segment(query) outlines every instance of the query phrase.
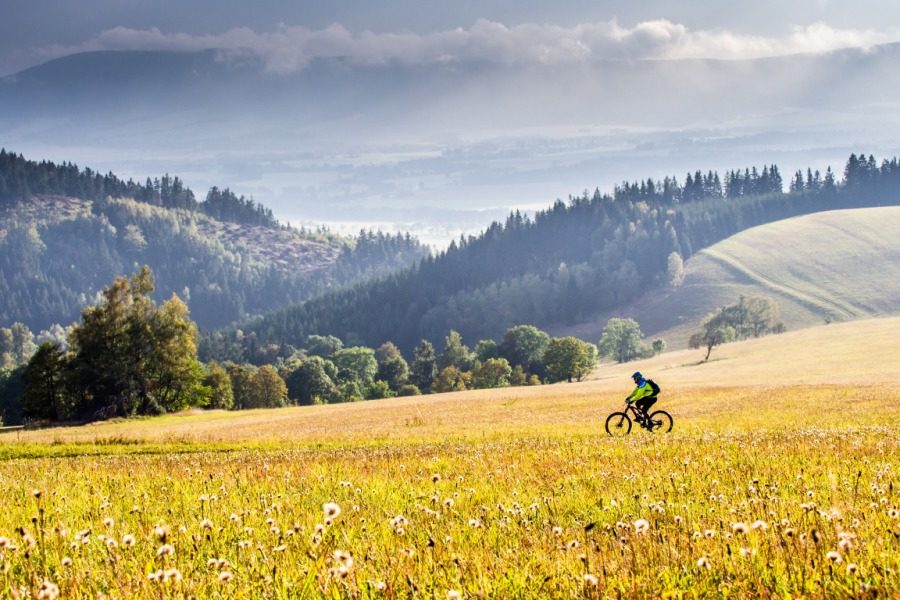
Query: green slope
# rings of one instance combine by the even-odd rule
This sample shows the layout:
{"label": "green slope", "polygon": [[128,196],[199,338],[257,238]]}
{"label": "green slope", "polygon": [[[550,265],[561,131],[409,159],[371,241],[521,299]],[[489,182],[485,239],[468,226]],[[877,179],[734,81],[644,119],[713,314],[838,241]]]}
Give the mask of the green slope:
{"label": "green slope", "polygon": [[627,316],[637,319],[647,337],[663,337],[673,349],[682,348],[703,317],[720,306],[733,303],[742,295],[765,295],[777,300],[782,319],[790,330],[829,322],[900,314],[900,207],[880,207],[818,213],[776,222],[746,230],[697,254],[686,263],[684,283],[676,289],[660,291],[615,314],[604,315],[594,323],[578,328],[581,335],[598,335],[607,317]]}

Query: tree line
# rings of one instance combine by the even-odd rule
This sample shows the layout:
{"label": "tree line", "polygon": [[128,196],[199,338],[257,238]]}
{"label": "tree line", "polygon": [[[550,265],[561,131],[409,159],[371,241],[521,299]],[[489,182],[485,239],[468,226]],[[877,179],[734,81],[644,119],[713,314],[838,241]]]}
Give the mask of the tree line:
{"label": "tree line", "polygon": [[146,266],[129,278],[119,277],[103,291],[99,302],[83,311],[80,322],[72,325],[59,340],[46,331],[36,338],[22,323],[0,331],[0,416],[4,422],[39,421],[79,421],[167,413],[191,407],[243,409],[368,400],[398,396],[580,380],[591,372],[602,354],[596,345],[571,337],[554,338],[531,324],[510,327],[499,340],[482,339],[471,349],[456,330],[449,331],[439,352],[429,340],[420,340],[408,362],[394,342],[385,341],[376,348],[346,345],[335,336],[314,334],[307,337],[302,346],[268,364],[200,362],[197,352],[197,329],[189,314],[187,304],[174,294],[159,306],[152,298],[155,287],[152,272]]}
{"label": "tree line", "polygon": [[167,208],[176,208],[202,212],[216,219],[248,225],[278,227],[279,223],[270,209],[252,199],[237,195],[229,189],[211,188],[203,201],[197,201],[193,192],[176,176],[165,175],[154,179],[148,177],[143,185],[130,179],[125,182],[112,173],[102,174],[86,167],[82,169],[70,162],[58,164],[45,160],[39,162],[25,159],[24,155],[8,152],[3,147],[0,151],[0,208],[31,200],[34,195],[62,195],[87,200],[102,201],[109,197],[118,198],[131,198],[138,201]]}

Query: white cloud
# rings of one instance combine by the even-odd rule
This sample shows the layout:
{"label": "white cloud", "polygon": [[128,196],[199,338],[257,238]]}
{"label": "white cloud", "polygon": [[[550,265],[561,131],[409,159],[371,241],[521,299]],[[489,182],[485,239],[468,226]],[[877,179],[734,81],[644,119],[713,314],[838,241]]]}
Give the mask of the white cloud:
{"label": "white cloud", "polygon": [[191,35],[183,33],[165,33],[156,28],[143,30],[115,27],[78,46],[51,46],[40,51],[47,58],[90,50],[169,50],[188,51],[212,48],[252,52],[261,58],[270,72],[287,73],[301,69],[317,58],[341,58],[358,65],[400,64],[423,65],[453,62],[486,62],[506,65],[529,64],[555,64],[614,59],[632,60],[698,58],[745,59],[800,53],[819,53],[847,47],[866,48],[900,40],[900,29],[881,30],[837,29],[824,23],[793,27],[782,37],[755,36],[722,30],[690,30],[684,25],[662,19],[642,22],[632,27],[622,27],[615,21],[581,24],[571,27],[541,24],[510,25],[481,19],[470,27],[422,34],[409,32],[381,33],[369,31],[354,33],[338,24],[317,31],[301,26],[281,26],[270,32],[256,32],[247,28],[236,28],[217,35]]}

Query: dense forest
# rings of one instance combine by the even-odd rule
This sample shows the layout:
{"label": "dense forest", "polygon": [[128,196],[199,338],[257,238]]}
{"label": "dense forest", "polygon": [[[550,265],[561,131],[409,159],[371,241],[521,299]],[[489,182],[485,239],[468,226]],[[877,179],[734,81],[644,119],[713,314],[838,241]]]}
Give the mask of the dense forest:
{"label": "dense forest", "polygon": [[438,255],[427,257],[413,268],[370,282],[321,296],[230,329],[205,336],[200,346],[205,357],[262,362],[313,334],[334,335],[349,343],[376,346],[388,338],[408,352],[423,338],[434,342],[452,328],[468,339],[494,338],[516,323],[532,323],[541,327],[577,323],[602,311],[612,309],[667,284],[692,254],[748,227],[816,211],[900,203],[900,167],[896,158],[878,164],[873,156],[850,156],[840,183],[831,171],[795,173],[787,192],[777,165],[728,172],[724,177],[714,172],[689,174],[681,184],[676,178],[622,183],[610,195],[596,191],[558,202],[529,218],[515,211],[504,223],[495,223],[480,235],[463,238]]}
{"label": "dense forest", "polygon": [[0,208],[30,200],[37,195],[61,195],[79,199],[101,201],[107,198],[129,198],[153,205],[168,208],[178,208],[202,212],[218,220],[250,225],[278,227],[278,223],[270,209],[243,196],[238,196],[227,188],[221,190],[216,187],[210,189],[204,201],[198,203],[193,192],[176,176],[167,175],[152,180],[148,177],[144,184],[136,183],[132,180],[123,181],[111,173],[103,175],[88,168],[82,169],[71,163],[56,164],[49,161],[27,161],[23,156],[0,149]]}
{"label": "dense forest", "polygon": [[248,315],[260,314],[332,289],[409,266],[428,253],[426,248],[408,235],[391,235],[363,231],[355,238],[338,237],[325,231],[308,231],[276,226],[269,211],[226,190],[210,189],[206,202],[194,203],[192,193],[176,178],[166,177],[143,186],[66,165],[30,162],[10,153],[0,152],[0,319],[0,326],[20,322],[37,332],[75,321],[83,308],[98,301],[103,284],[146,263],[155,271],[157,292],[164,298],[176,293],[190,306],[192,318],[203,328],[223,327]]}

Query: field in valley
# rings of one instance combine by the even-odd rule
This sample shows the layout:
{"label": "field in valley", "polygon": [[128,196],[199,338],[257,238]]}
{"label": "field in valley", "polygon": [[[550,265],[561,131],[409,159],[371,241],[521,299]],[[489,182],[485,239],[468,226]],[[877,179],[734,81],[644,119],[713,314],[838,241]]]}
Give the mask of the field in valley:
{"label": "field in valley", "polygon": [[[701,351],[669,353],[637,364],[600,366],[589,381],[340,405],[260,411],[195,413],[87,426],[0,434],[0,483],[5,493],[0,519],[0,595],[14,597],[189,597],[253,598],[262,597],[484,597],[837,596],[896,595],[900,584],[900,319],[892,318],[837,324],[716,348],[709,363],[700,363]],[[675,415],[675,431],[663,437],[636,430],[626,439],[611,439],[601,430],[604,417],[621,405],[637,367],[663,386],[661,405]]]}

